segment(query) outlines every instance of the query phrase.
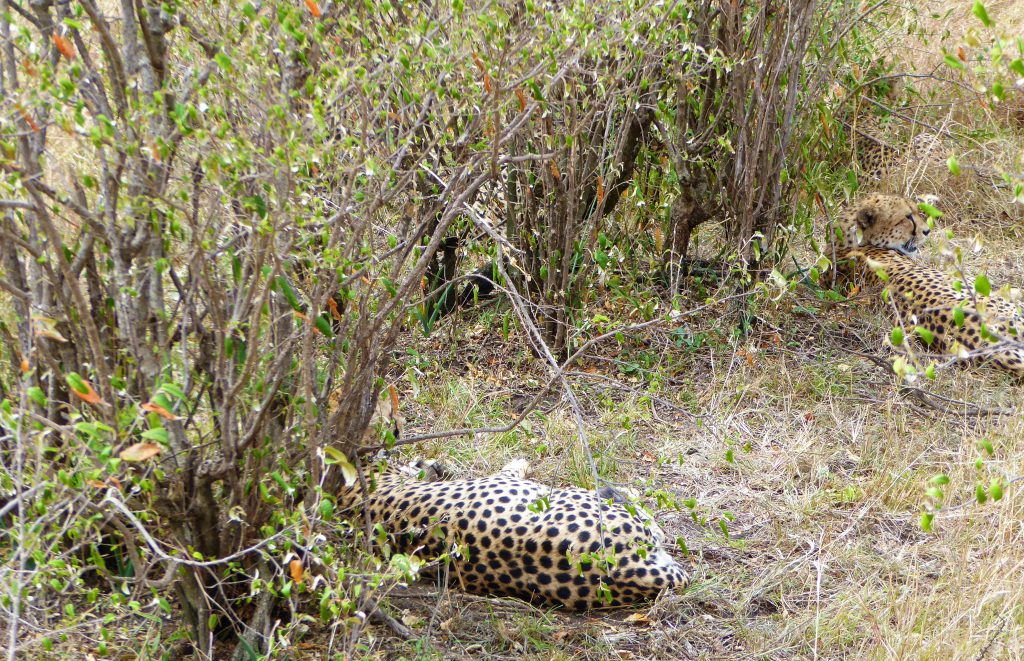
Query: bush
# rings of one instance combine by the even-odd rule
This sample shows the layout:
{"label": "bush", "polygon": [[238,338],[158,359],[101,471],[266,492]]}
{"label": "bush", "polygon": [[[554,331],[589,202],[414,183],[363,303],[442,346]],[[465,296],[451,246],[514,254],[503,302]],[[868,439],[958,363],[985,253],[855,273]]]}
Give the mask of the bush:
{"label": "bush", "polygon": [[[33,655],[73,629],[96,631],[101,655],[113,624],[143,628],[169,614],[181,627],[160,628],[149,639],[154,651],[179,638],[210,659],[218,639],[241,658],[288,645],[303,625],[300,616],[277,628],[277,611],[312,612],[341,626],[342,649],[354,650],[381,594],[416,571],[408,557],[379,562],[368,538],[340,522],[333,495],[364,455],[394,438],[365,440],[399,336],[416,315],[426,331],[451,306],[457,259],[465,246],[494,256],[502,284],[532,304],[520,323],[536,324],[557,358],[568,355],[576,310],[616,226],[615,207],[629,189],[651,179],[678,183],[683,204],[670,213],[665,271],[684,256],[691,231],[707,217],[725,219],[732,251],[747,265],[756,265],[792,204],[796,172],[788,160],[811,133],[803,119],[816,104],[835,57],[818,42],[840,16],[815,10],[814,4],[726,3],[717,9],[593,3],[342,3],[123,3],[112,13],[94,0],[1,4],[0,23],[0,211],[3,366],[0,370],[4,596],[10,654]],[[500,220],[478,212],[478,197],[503,209]]]}

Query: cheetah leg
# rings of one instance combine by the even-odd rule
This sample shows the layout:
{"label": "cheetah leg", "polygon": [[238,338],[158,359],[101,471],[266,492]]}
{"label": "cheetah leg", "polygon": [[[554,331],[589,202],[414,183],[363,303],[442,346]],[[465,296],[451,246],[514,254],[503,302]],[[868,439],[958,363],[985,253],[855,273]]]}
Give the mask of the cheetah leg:
{"label": "cheetah leg", "polygon": [[519,479],[525,479],[529,465],[528,461],[522,458],[518,458],[505,465],[496,475],[501,476]]}

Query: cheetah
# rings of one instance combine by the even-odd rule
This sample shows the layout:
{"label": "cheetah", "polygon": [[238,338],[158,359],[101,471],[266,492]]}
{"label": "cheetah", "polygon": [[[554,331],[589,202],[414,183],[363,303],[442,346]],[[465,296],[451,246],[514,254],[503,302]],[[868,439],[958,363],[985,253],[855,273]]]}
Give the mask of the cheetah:
{"label": "cheetah", "polygon": [[550,488],[525,478],[528,462],[517,459],[489,477],[428,482],[411,476],[408,471],[390,469],[371,476],[367,483],[374,486],[364,500],[359,482],[347,487],[338,502],[358,517],[366,510],[372,523],[384,526],[395,551],[432,559],[448,554],[447,574],[450,583],[472,593],[516,597],[536,603],[559,605],[574,610],[621,606],[657,597],[662,591],[684,587],[689,579],[685,570],[666,550],[664,533],[648,515],[591,491],[575,488]]}
{"label": "cheetah", "polygon": [[846,267],[841,266],[840,276],[853,274],[867,282],[887,288],[901,323],[909,333],[920,328],[919,335],[930,339],[933,348],[987,362],[1024,378],[1024,316],[1018,307],[1006,299],[979,295],[962,286],[956,286],[944,273],[920,263],[916,258],[923,243],[930,231],[928,219],[911,201],[898,196],[873,193],[845,211],[831,240],[836,259],[846,261]]}

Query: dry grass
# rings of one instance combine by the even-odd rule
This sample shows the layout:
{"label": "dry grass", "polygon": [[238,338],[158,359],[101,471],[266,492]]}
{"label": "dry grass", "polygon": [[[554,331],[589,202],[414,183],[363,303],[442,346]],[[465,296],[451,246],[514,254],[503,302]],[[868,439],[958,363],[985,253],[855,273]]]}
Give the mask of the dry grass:
{"label": "dry grass", "polygon": [[[938,412],[901,393],[880,369],[847,351],[882,328],[865,313],[848,322],[845,308],[823,308],[816,321],[788,302],[763,314],[780,328],[766,324],[734,349],[662,352],[670,336],[657,331],[619,348],[609,347],[572,379],[587,419],[587,440],[602,480],[636,487],[673,494],[681,509],[663,508],[658,515],[669,534],[683,536],[692,552],[694,583],[684,594],[667,596],[631,622],[623,612],[580,618],[502,601],[434,593],[395,600],[416,622],[436,611],[446,626],[432,626],[429,647],[441,655],[481,652],[538,658],[793,657],[1015,657],[1024,652],[1022,499],[1011,485],[1000,502],[975,503],[975,481],[1019,476],[1024,462],[1023,415],[977,416]],[[404,404],[411,428],[423,430],[506,421],[515,402],[532,393],[530,359],[490,335],[481,333],[454,346],[448,341],[422,341],[417,348],[434,366],[421,376],[418,397],[407,392]],[[588,483],[589,464],[568,410],[560,404],[546,413],[532,413],[523,429],[499,437],[440,442],[417,450],[473,474],[485,474],[515,455],[531,459],[534,478],[551,484]],[[996,371],[957,369],[922,387],[952,399],[1010,407],[1021,400],[1024,390]],[[946,503],[929,535],[918,523],[930,477],[949,474]],[[663,384],[633,383],[619,371],[604,369],[613,360],[631,362],[644,352],[661,357],[655,368]],[[992,442],[996,453],[976,469],[981,438]],[[683,500],[696,498],[696,523]],[[398,642],[380,642],[394,653]]]}
{"label": "dry grass", "polygon": [[[585,445],[564,402],[552,397],[517,430],[502,435],[430,442],[415,449],[417,455],[441,459],[467,475],[487,474],[518,455],[531,460],[534,479],[554,485],[592,485],[595,466],[602,481],[643,489],[650,505],[656,492],[673,494],[680,508],[662,508],[657,516],[670,535],[684,538],[692,553],[693,586],[639,611],[572,616],[507,600],[466,596],[425,585],[392,595],[391,608],[421,638],[402,642],[383,627],[372,627],[369,655],[448,658],[475,654],[503,658],[1022,658],[1024,651],[1024,499],[1013,483],[999,502],[976,503],[975,484],[998,477],[1009,482],[1024,474],[1024,388],[996,371],[951,369],[919,387],[952,400],[1015,411],[1006,416],[937,411],[899,389],[885,372],[850,351],[877,352],[890,325],[870,306],[824,304],[802,292],[760,309],[761,322],[752,336],[732,345],[715,319],[727,315],[727,305],[688,323],[691,333],[709,332],[709,345],[690,351],[673,344],[668,327],[618,346],[603,346],[570,377],[587,420]],[[407,339],[423,360],[397,379],[409,433],[509,422],[546,379],[518,337],[500,340],[501,323],[487,310],[478,319],[446,321],[432,339]],[[1024,268],[1024,213],[973,175],[954,178],[942,167],[907,168],[880,188],[938,195],[955,238],[935,249],[934,261],[948,263],[949,245],[963,248],[969,273],[988,272],[993,283],[1020,283]],[[999,131],[969,144],[962,162],[988,167],[1020,165],[1024,139],[1008,113]],[[918,525],[930,477],[947,474],[946,500],[929,535]],[[908,44],[904,54],[909,69],[929,71],[940,57],[936,45]],[[991,15],[1024,26],[1024,8],[1012,0],[989,5]],[[934,19],[933,30],[958,30],[969,10]],[[971,130],[972,114],[959,105],[946,117],[962,132]],[[327,643],[316,642],[303,649],[318,657]],[[992,442],[993,457],[978,448],[982,439]],[[648,373],[629,371],[643,356]],[[329,632],[312,631],[311,640],[328,641]],[[945,12],[945,4],[932,0],[925,7]],[[616,322],[635,321],[618,308]]]}
{"label": "dry grass", "polygon": [[[680,506],[657,513],[668,533],[683,537],[692,552],[693,586],[634,614],[619,612],[580,617],[445,592],[398,600],[408,615],[445,621],[446,626],[415,629],[425,636],[415,645],[385,638],[377,642],[379,652],[446,656],[481,653],[510,658],[1020,658],[1024,653],[1024,499],[1018,489],[1024,470],[1024,386],[994,370],[952,368],[915,387],[952,402],[945,412],[929,406],[855,351],[879,354],[891,324],[871,305],[823,303],[804,290],[776,304],[764,303],[755,334],[733,345],[714,320],[728,314],[727,305],[688,323],[690,333],[711,332],[710,345],[691,351],[672,344],[671,329],[660,329],[620,346],[606,346],[577,370],[571,380],[584,408],[588,454],[565,403],[553,402],[508,435],[434,443],[417,451],[455,464],[466,474],[486,474],[516,455],[532,460],[533,478],[552,484],[593,484],[590,455],[603,481],[643,489],[651,505],[657,492],[672,494]],[[507,421],[544,380],[520,342],[498,340],[500,323],[477,321],[473,332],[415,343],[426,365],[405,398],[411,428],[428,430]],[[953,178],[940,153],[932,164],[910,163],[877,185],[880,189],[938,195],[952,238],[935,237],[930,260],[953,273],[955,248],[963,251],[967,277],[986,272],[994,284],[1019,286],[1024,268],[1024,215],[1005,189],[994,190],[989,180],[969,174]],[[959,105],[942,120],[958,134],[983,135],[957,154],[978,168],[1019,167],[1024,135],[1013,123],[988,114],[977,118]],[[931,478],[942,473],[950,479],[931,534],[921,530],[920,514],[932,501],[926,494]],[[1009,484],[1001,501],[978,504],[974,489],[997,479]],[[993,16],[1024,21],[1020,8],[1006,2],[988,7]],[[915,46],[911,66],[942,56]],[[650,370],[641,378],[629,366],[637,362]],[[617,322],[630,323],[627,310],[616,309]],[[993,456],[982,450],[981,441],[992,443]],[[976,407],[1010,413],[977,413]]]}

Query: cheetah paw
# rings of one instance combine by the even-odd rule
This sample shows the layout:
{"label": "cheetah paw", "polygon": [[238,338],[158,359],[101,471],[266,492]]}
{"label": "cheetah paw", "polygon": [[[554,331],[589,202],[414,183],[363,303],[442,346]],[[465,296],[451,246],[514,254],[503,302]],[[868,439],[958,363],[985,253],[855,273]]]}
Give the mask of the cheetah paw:
{"label": "cheetah paw", "polygon": [[525,459],[521,458],[517,458],[504,466],[499,472],[499,474],[521,479],[525,478],[530,463]]}

